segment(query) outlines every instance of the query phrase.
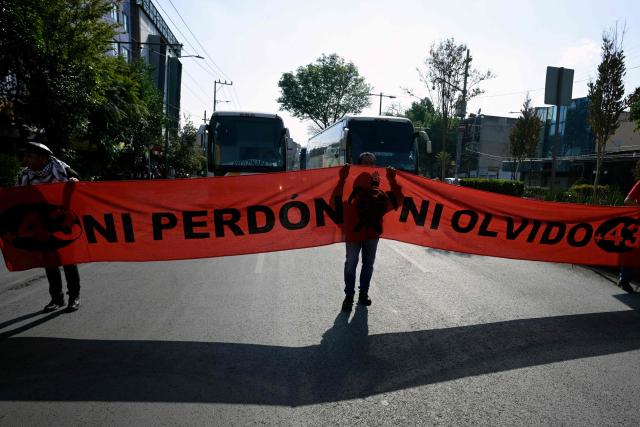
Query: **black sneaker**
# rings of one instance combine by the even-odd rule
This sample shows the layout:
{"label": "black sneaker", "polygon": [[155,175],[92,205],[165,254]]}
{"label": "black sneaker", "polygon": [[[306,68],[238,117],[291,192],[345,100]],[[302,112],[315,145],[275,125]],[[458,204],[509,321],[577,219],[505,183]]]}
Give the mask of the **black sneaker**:
{"label": "black sneaker", "polygon": [[354,296],[352,295],[347,295],[344,300],[342,304],[342,310],[345,311],[351,311],[354,299]]}
{"label": "black sneaker", "polygon": [[43,312],[51,312],[59,309],[63,307],[64,305],[64,300],[59,300],[53,299],[44,307]]}
{"label": "black sneaker", "polygon": [[370,306],[372,303],[371,299],[369,298],[368,294],[364,293],[359,293],[358,303],[365,306]]}
{"label": "black sneaker", "polygon": [[74,296],[76,297],[71,297],[69,298],[69,302],[67,307],[67,311],[74,311],[78,310],[80,305],[80,301],[79,296]]}
{"label": "black sneaker", "polygon": [[634,293],[634,291],[629,282],[627,281],[619,281],[618,284],[619,287],[623,290],[629,293]]}

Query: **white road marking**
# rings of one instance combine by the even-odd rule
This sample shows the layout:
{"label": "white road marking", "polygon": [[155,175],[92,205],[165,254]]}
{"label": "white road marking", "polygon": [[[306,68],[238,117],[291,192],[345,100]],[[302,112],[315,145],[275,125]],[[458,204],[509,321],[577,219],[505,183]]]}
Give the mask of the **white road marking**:
{"label": "white road marking", "polygon": [[394,243],[388,242],[388,245],[397,253],[412,264],[414,266],[422,272],[424,273],[428,273],[429,271],[421,265],[413,258],[397,247]]}
{"label": "white road marking", "polygon": [[254,271],[257,275],[258,274],[262,273],[264,264],[265,254],[263,253],[259,253],[257,259],[256,266]]}

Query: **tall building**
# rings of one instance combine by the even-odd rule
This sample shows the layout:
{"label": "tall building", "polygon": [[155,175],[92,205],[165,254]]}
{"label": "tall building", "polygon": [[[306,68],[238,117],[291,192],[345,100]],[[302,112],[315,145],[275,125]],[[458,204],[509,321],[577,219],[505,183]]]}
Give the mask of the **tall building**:
{"label": "tall building", "polygon": [[[567,188],[579,179],[594,182],[596,167],[595,139],[588,123],[588,111],[589,99],[585,97],[572,100],[569,106],[560,107],[560,126],[556,126],[556,106],[535,108],[544,124],[544,128],[535,154],[532,159],[524,162],[520,168],[522,172],[521,176],[529,185],[549,186],[551,176],[553,147],[556,143],[556,180],[560,188]],[[619,119],[619,128],[607,141],[601,169],[600,183],[604,185],[613,185],[625,192],[634,183],[633,172],[635,164],[640,158],[640,134],[634,132],[635,124],[629,121],[629,112],[623,112]]]}
{"label": "tall building", "polygon": [[122,0],[112,2],[112,9],[105,19],[118,25],[118,33],[112,42],[112,54],[122,56],[129,61],[141,59],[151,67],[153,80],[156,86],[163,95],[164,106],[166,114],[170,121],[169,131],[177,131],[179,122],[182,66],[180,59],[182,46],[178,41],[154,5],[151,0]]}

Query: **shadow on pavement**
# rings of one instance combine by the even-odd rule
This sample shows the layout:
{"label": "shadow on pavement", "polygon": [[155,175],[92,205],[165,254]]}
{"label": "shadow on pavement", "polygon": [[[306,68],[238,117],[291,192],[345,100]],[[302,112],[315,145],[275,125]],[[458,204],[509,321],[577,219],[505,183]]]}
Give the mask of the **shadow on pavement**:
{"label": "shadow on pavement", "polygon": [[375,394],[468,377],[569,360],[612,354],[640,349],[640,313],[632,310],[517,320],[442,329],[368,335],[367,309],[359,306],[350,322],[346,313],[339,313],[333,325],[323,336],[319,346],[292,347],[216,342],[132,341],[13,337],[0,341],[0,364],[4,373],[0,378],[0,401],[135,401],[158,402],[206,402],[298,406],[365,397]]}
{"label": "shadow on pavement", "polygon": [[19,317],[0,323],[0,329],[3,329],[11,325],[43,314],[43,310],[38,310],[38,311],[19,316]]}
{"label": "shadow on pavement", "polygon": [[[0,350],[2,347],[2,340],[18,334],[35,327],[61,315],[67,312],[63,309],[60,310],[50,313],[45,316],[26,324],[8,331],[0,332]],[[21,322],[21,321],[46,314],[42,310],[21,316],[11,320],[0,323],[0,329],[2,329],[13,324]],[[2,360],[2,356],[0,356],[0,361]]]}

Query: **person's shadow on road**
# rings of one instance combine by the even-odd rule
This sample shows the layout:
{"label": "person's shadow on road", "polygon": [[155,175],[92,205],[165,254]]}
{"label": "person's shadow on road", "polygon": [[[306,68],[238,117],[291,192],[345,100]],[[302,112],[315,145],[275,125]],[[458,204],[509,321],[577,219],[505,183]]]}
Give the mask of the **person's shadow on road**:
{"label": "person's shadow on road", "polygon": [[[48,314],[41,310],[20,316],[16,318],[0,323],[0,340],[2,340],[13,336],[33,328],[57,317],[65,313],[66,311],[62,309]],[[2,329],[17,323],[40,316],[40,315],[44,315],[44,316],[23,325],[7,331],[2,331]]]}
{"label": "person's shadow on road", "polygon": [[341,311],[337,316],[332,327],[323,334],[321,342],[314,352],[317,367],[327,374],[316,377],[315,390],[322,389],[324,393],[336,396],[342,396],[352,383],[368,382],[366,371],[369,361],[368,312],[366,306],[358,304],[355,309],[354,317],[349,321],[350,312]]}

